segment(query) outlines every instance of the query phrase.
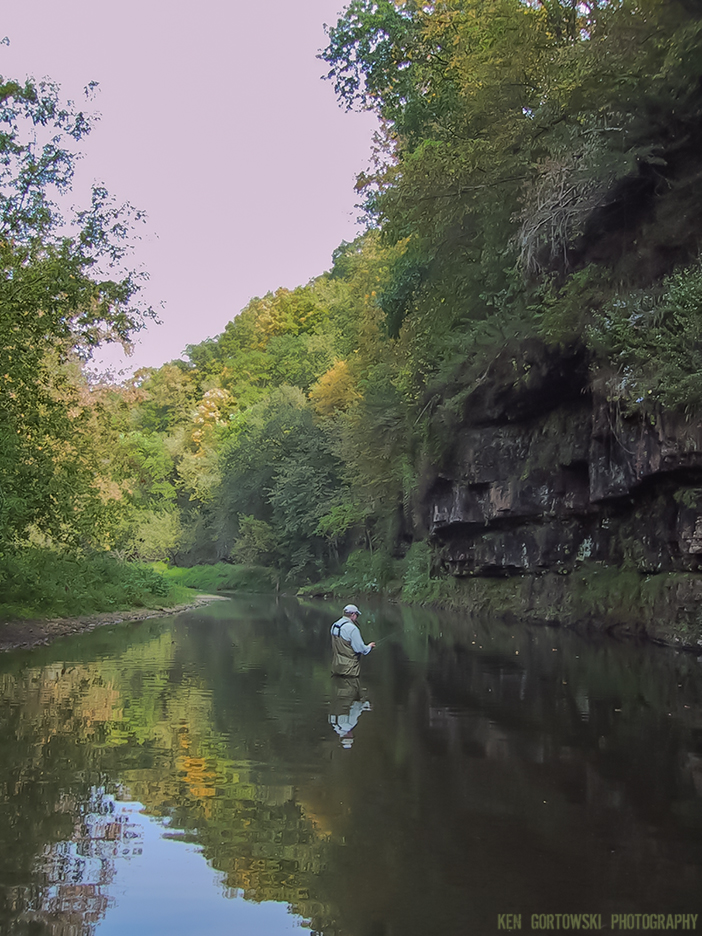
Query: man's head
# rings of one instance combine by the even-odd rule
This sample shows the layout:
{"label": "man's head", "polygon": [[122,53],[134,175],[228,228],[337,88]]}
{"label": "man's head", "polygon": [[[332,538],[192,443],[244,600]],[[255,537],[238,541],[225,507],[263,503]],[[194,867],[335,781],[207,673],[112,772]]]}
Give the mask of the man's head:
{"label": "man's head", "polygon": [[354,621],[361,613],[358,608],[355,604],[347,604],[343,610],[344,615],[348,617]]}

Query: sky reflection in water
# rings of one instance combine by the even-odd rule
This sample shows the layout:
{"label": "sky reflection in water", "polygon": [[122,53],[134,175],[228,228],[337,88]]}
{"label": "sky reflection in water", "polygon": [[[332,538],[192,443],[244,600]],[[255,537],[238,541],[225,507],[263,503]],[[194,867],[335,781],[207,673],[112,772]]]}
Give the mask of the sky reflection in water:
{"label": "sky reflection in water", "polygon": [[365,662],[360,681],[339,682],[329,678],[329,629],[336,607],[240,598],[187,615],[105,629],[30,653],[10,653],[0,660],[0,932],[70,935],[210,933],[283,934],[308,926],[325,934],[381,935],[495,933],[498,913],[534,913],[699,912],[702,883],[702,668],[694,656],[541,630],[380,606],[363,616],[363,638],[385,640]]}

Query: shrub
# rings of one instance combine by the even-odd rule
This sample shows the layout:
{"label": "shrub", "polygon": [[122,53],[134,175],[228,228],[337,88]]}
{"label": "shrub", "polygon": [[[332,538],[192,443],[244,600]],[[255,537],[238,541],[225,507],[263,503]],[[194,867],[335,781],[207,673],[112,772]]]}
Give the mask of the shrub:
{"label": "shrub", "polygon": [[46,548],[27,548],[0,558],[0,619],[25,618],[35,616],[68,616],[138,607],[150,607],[176,603],[187,598],[187,593],[150,566],[118,560],[109,554],[97,553],[82,556],[58,553]]}

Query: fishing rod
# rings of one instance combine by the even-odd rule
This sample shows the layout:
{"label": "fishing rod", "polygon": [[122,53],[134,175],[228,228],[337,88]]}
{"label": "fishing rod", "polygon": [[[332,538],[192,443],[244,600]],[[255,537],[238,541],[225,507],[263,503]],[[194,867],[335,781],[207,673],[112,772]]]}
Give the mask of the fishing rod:
{"label": "fishing rod", "polygon": [[393,634],[395,633],[391,633],[386,635],[378,640],[374,641],[376,648],[396,635]]}

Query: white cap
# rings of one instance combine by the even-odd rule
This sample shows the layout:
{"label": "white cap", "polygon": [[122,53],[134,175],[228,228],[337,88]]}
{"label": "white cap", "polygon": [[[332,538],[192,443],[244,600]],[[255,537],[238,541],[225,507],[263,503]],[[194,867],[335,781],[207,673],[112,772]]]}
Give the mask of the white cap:
{"label": "white cap", "polygon": [[355,604],[348,604],[344,607],[343,612],[345,614],[350,614],[354,613],[360,615],[361,613],[358,608]]}

